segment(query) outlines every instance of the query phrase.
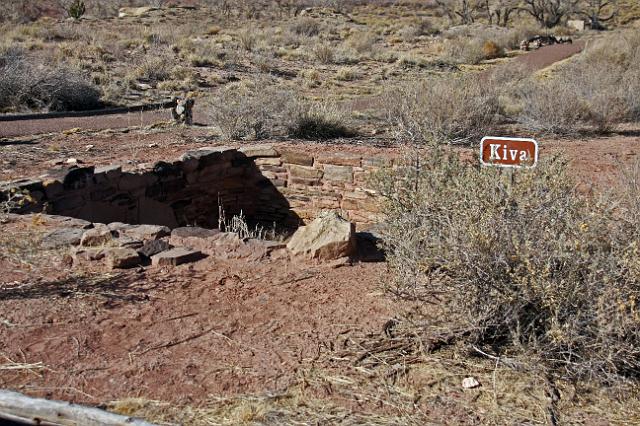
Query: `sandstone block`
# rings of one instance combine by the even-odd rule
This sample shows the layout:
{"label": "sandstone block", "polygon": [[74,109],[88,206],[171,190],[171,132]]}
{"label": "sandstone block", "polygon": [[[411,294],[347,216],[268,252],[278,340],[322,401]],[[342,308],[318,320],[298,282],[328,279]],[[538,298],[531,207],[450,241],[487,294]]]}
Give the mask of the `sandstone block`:
{"label": "sandstone block", "polygon": [[361,160],[361,156],[356,154],[336,152],[325,152],[317,154],[315,159],[317,163],[337,165],[348,166],[353,166],[360,167],[362,162]]}
{"label": "sandstone block", "polygon": [[291,178],[298,178],[314,180],[320,180],[323,175],[323,171],[319,169],[313,167],[294,165],[289,165],[289,173]]}
{"label": "sandstone block", "polygon": [[188,249],[183,247],[179,247],[166,251],[164,251],[151,257],[153,266],[164,266],[168,265],[177,266],[185,263],[189,263],[197,261],[205,257],[200,251]]}
{"label": "sandstone block", "polygon": [[133,238],[137,239],[141,241],[154,240],[170,235],[171,231],[167,226],[153,225],[131,225],[119,231],[120,233]]}
{"label": "sandstone block", "polygon": [[296,231],[287,244],[287,248],[295,255],[301,255],[307,257],[325,260],[337,259],[343,257],[353,255],[355,248],[355,229],[354,225],[333,211],[325,211],[320,213],[316,219],[306,226],[301,227]]}
{"label": "sandstone block", "polygon": [[238,151],[242,153],[246,156],[251,158],[264,157],[277,157],[280,155],[276,149],[272,145],[263,144],[261,145],[250,145],[241,147]]}
{"label": "sandstone block", "polygon": [[344,182],[353,183],[353,166],[346,166],[324,165],[324,179],[329,181],[338,182]]}
{"label": "sandstone block", "polygon": [[134,249],[128,248],[110,248],[105,250],[105,256],[108,264],[110,268],[115,269],[125,269],[134,267],[140,264],[141,260],[140,256]]}
{"label": "sandstone block", "polygon": [[167,242],[168,241],[162,240],[151,240],[153,241],[148,241],[140,248],[137,251],[140,255],[146,258],[149,258],[159,253],[169,250],[174,247]]}
{"label": "sandstone block", "polygon": [[283,162],[290,164],[306,166],[313,166],[314,159],[312,156],[300,151],[284,151],[283,149],[281,156]]}
{"label": "sandstone block", "polygon": [[103,224],[95,224],[95,228],[87,230],[84,232],[81,238],[80,245],[84,247],[91,247],[100,246],[105,244],[109,242],[113,239],[113,235],[111,230],[107,226]]}
{"label": "sandstone block", "polygon": [[84,230],[79,228],[62,228],[51,231],[42,237],[42,246],[47,249],[60,248],[60,247],[75,246],[79,244],[84,233]]}
{"label": "sandstone block", "polygon": [[283,163],[279,157],[275,157],[273,158],[258,158],[254,160],[254,163],[258,166],[268,165],[275,166],[279,166]]}

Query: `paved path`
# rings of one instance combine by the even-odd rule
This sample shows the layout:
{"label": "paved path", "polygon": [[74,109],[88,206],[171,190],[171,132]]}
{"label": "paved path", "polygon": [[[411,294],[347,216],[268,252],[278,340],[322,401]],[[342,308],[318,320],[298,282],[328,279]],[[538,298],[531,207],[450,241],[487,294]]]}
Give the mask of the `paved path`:
{"label": "paved path", "polygon": [[514,61],[525,64],[533,71],[536,71],[547,67],[555,63],[568,58],[582,51],[586,44],[580,40],[572,44],[560,44],[545,46],[539,49],[517,57]]}
{"label": "paved path", "polygon": [[[84,117],[72,117],[17,121],[0,121],[0,137],[8,137],[25,136],[38,134],[60,132],[71,129],[78,128],[85,130],[97,130],[123,128],[137,126],[144,126],[171,119],[170,110],[157,111],[137,112],[125,114]],[[546,67],[580,52],[584,47],[584,42],[577,42],[572,44],[554,45],[545,47],[517,57],[514,61],[526,64],[532,72]],[[206,123],[206,118],[197,114],[197,104],[194,112],[196,112],[195,121],[199,123]]]}

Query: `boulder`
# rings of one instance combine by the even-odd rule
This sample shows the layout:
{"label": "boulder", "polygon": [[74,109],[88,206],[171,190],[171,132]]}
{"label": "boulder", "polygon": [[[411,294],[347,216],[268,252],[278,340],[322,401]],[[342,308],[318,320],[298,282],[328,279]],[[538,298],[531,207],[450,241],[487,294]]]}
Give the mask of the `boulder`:
{"label": "boulder", "polygon": [[162,252],[169,250],[173,248],[167,241],[163,240],[153,240],[151,241],[147,241],[142,247],[137,250],[139,254],[145,258],[150,258],[155,255]]}
{"label": "boulder", "polygon": [[287,244],[287,247],[292,254],[323,260],[331,260],[353,255],[355,248],[355,225],[343,218],[339,214],[334,211],[324,211],[319,214],[317,218],[308,225],[298,228]]}
{"label": "boulder", "polygon": [[113,235],[111,230],[107,226],[103,224],[95,224],[95,228],[89,229],[84,232],[81,238],[80,245],[84,247],[91,247],[100,246],[105,244],[109,242],[113,239]]}
{"label": "boulder", "polygon": [[113,269],[125,269],[134,267],[139,265],[141,261],[139,254],[133,249],[127,248],[110,248],[105,250],[105,256],[107,260],[107,264]]}

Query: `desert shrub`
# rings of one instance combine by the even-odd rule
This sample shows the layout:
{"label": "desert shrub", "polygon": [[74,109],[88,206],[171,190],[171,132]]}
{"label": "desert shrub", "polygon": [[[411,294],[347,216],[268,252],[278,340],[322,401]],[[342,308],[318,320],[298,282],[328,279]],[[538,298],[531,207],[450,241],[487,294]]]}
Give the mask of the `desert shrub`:
{"label": "desert shrub", "polygon": [[433,25],[432,21],[423,19],[410,25],[401,28],[399,32],[399,36],[407,42],[412,42],[418,37],[425,35],[431,35],[439,33],[439,29]]}
{"label": "desert shrub", "polygon": [[421,324],[423,341],[455,342],[472,351],[493,354],[509,365],[523,367],[552,378],[614,380],[640,374],[640,314],[637,302],[640,295],[640,264],[638,256],[640,220],[638,207],[640,174],[634,176],[628,197],[616,202],[580,195],[567,175],[567,163],[559,158],[549,159],[537,168],[507,173],[462,162],[457,153],[434,148],[391,172],[378,176],[378,188],[387,201],[385,208],[387,215],[384,243],[392,278],[386,289],[402,298],[425,301],[432,304],[415,323]]}
{"label": "desert shrub", "polygon": [[445,46],[444,53],[445,60],[453,63],[464,64],[477,64],[486,59],[483,50],[483,42],[478,39],[459,38],[457,39],[449,40]]}
{"label": "desert shrub", "polygon": [[519,90],[514,93],[513,98],[519,105],[518,111],[514,116],[521,125],[530,130],[544,134],[568,136],[586,132],[607,132],[613,130],[622,123],[640,119],[640,47],[640,37],[634,32],[626,32],[615,36],[605,38],[592,44],[582,55],[557,70],[548,77],[533,79],[521,85]]}
{"label": "desert shrub", "polygon": [[482,51],[484,58],[488,59],[492,59],[496,58],[503,57],[505,53],[503,48],[499,46],[495,41],[488,40],[483,43],[482,47]]}
{"label": "desert shrub", "polygon": [[481,77],[471,75],[445,79],[434,78],[400,87],[389,94],[387,105],[387,115],[395,133],[399,139],[416,143],[423,143],[429,141],[442,141],[452,144],[466,144],[477,141],[491,130],[497,119],[498,105],[496,94],[489,83],[481,81]]}
{"label": "desert shrub", "polygon": [[212,119],[220,128],[224,137],[232,140],[249,139],[260,139],[273,136],[289,136],[306,139],[324,139],[350,136],[352,132],[348,129],[343,113],[334,105],[327,102],[322,103],[306,101],[295,93],[271,87],[267,81],[259,81],[254,83],[240,84],[232,84],[225,88],[220,95],[210,101],[209,111]]}
{"label": "desert shrub", "polygon": [[521,105],[516,119],[524,128],[541,134],[567,136],[574,135],[580,132],[582,124],[589,115],[588,106],[582,99],[577,96],[570,78],[555,77],[547,80],[527,82],[518,93],[518,99]]}
{"label": "desert shrub", "polygon": [[362,32],[351,35],[347,41],[347,45],[354,50],[359,54],[371,53],[377,41],[377,37],[374,33],[370,32]]}
{"label": "desert shrub", "polygon": [[153,54],[146,55],[140,59],[138,65],[133,71],[133,77],[151,82],[159,82],[167,80],[171,77],[171,69],[173,68],[174,62],[166,55],[157,52]]}
{"label": "desert shrub", "polygon": [[86,12],[86,7],[84,1],[80,0],[74,0],[65,5],[65,10],[68,16],[76,20],[80,19]]}
{"label": "desert shrub", "polygon": [[316,20],[312,18],[308,17],[303,17],[298,19],[291,24],[290,29],[295,34],[308,37],[316,36],[320,33],[321,29],[320,23]]}
{"label": "desert shrub", "polygon": [[335,58],[335,53],[333,47],[327,44],[321,43],[313,47],[313,54],[316,59],[320,62],[324,64],[329,64],[334,62]]}
{"label": "desert shrub", "polygon": [[238,39],[243,50],[249,51],[250,52],[254,50],[257,42],[257,38],[253,32],[249,30],[242,30],[238,35]]}
{"label": "desert shrub", "polygon": [[349,127],[345,119],[345,114],[333,104],[326,102],[306,102],[298,100],[290,105],[287,115],[288,119],[287,126],[288,135],[297,138],[313,140],[331,139],[354,136],[354,132]]}
{"label": "desert shrub", "polygon": [[48,109],[54,111],[88,110],[100,108],[100,90],[91,83],[87,76],[78,70],[64,66],[52,68],[42,66],[24,56],[21,52],[13,49],[0,56],[0,109],[25,110],[37,110]]}

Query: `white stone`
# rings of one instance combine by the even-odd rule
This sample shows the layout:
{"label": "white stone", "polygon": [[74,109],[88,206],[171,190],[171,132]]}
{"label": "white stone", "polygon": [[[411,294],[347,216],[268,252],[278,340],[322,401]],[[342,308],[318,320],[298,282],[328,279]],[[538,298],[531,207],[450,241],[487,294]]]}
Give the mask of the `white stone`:
{"label": "white stone", "polygon": [[465,389],[471,389],[476,388],[481,386],[481,385],[477,379],[473,377],[468,377],[463,379],[462,383],[462,387]]}

